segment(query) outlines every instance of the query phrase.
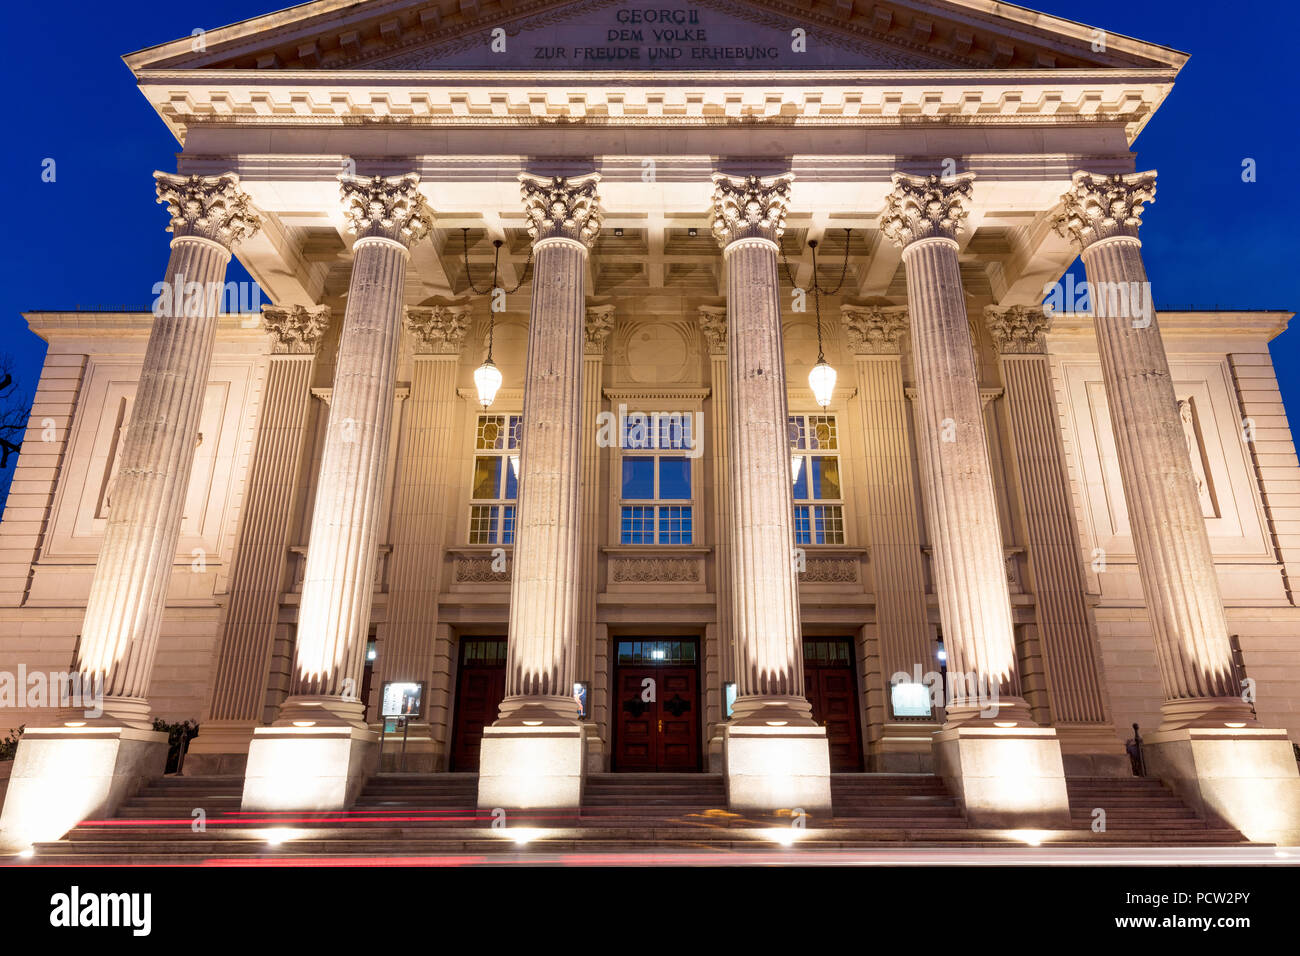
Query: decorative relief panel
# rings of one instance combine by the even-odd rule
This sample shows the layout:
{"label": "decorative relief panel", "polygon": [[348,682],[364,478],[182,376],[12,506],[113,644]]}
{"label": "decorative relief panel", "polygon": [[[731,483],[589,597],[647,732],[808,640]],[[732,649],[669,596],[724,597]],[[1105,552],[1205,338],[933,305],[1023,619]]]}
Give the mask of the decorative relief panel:
{"label": "decorative relief panel", "polygon": [[458,555],[455,559],[454,581],[458,584],[500,584],[512,581],[513,562],[511,556],[507,555],[504,571],[494,569],[495,559],[488,557],[481,557],[465,555]]}
{"label": "decorative relief panel", "polygon": [[798,577],[800,583],[833,583],[856,584],[859,580],[859,561],[857,556],[851,557],[808,557],[806,564],[806,568]]}
{"label": "decorative relief panel", "polygon": [[699,561],[693,557],[675,558],[655,557],[653,558],[615,558],[610,560],[609,571],[610,582],[617,583],[700,583],[702,573]]}

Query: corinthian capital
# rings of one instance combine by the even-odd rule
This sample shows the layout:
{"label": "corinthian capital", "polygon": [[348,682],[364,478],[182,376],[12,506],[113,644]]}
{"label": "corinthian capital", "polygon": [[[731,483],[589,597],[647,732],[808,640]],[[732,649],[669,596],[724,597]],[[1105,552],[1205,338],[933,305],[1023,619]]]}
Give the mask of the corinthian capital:
{"label": "corinthian capital", "polygon": [[345,174],[339,177],[348,232],[360,238],[382,238],[392,240],[409,247],[424,237],[432,225],[432,216],[418,188],[420,180],[418,174],[410,173],[401,176],[381,177],[361,177]]}
{"label": "corinthian capital", "polygon": [[1040,353],[1045,351],[1042,335],[1050,330],[1051,318],[1041,306],[1011,306],[1003,310],[989,305],[984,311],[987,326],[999,353]]}
{"label": "corinthian capital", "polygon": [[520,172],[521,191],[530,237],[536,242],[550,238],[566,238],[578,241],[590,247],[600,230],[602,221],[597,188],[601,177],[594,173],[579,177],[539,177]]}
{"label": "corinthian capital", "polygon": [[178,237],[191,236],[212,240],[231,250],[239,242],[254,235],[260,227],[260,217],[252,210],[250,198],[240,190],[238,176],[232,173],[215,176],[185,176],[155,172],[157,201],[167,204],[170,220],[168,230]]}
{"label": "corinthian capital", "polygon": [[841,318],[850,351],[856,354],[897,354],[900,350],[900,339],[907,327],[908,316],[906,307],[878,306],[862,306],[842,305]]}
{"label": "corinthian capital", "polygon": [[895,173],[892,177],[894,188],[887,196],[887,207],[880,226],[887,237],[903,248],[918,240],[936,237],[954,239],[961,221],[969,214],[967,204],[972,194],[973,172],[946,179],[936,175],[922,176]]}
{"label": "corinthian capital", "polygon": [[793,174],[763,178],[756,176],[734,179],[719,173],[713,175],[714,188],[713,197],[712,232],[723,248],[735,241],[746,238],[762,238],[779,243],[785,227],[785,217],[789,204]]}
{"label": "corinthian capital", "polygon": [[1156,188],[1156,171],[1138,173],[1107,175],[1078,171],[1073,174],[1070,190],[1061,198],[1065,208],[1054,224],[1059,234],[1072,238],[1084,249],[1096,241],[1117,236],[1137,237],[1144,205],[1154,200]]}
{"label": "corinthian capital", "polygon": [[610,304],[587,306],[585,318],[585,353],[591,355],[598,355],[603,354],[608,337],[614,325],[614,305]]}
{"label": "corinthian capital", "polygon": [[708,345],[709,351],[714,354],[726,353],[727,349],[727,311],[725,306],[701,305],[698,310],[700,324]]}
{"label": "corinthian capital", "polygon": [[417,339],[417,354],[459,354],[470,324],[470,305],[441,305],[410,307],[405,308],[405,323],[407,328]]}
{"label": "corinthian capital", "polygon": [[286,307],[262,305],[262,319],[264,328],[275,337],[273,354],[314,354],[329,324],[332,310],[327,306],[305,307],[301,305]]}

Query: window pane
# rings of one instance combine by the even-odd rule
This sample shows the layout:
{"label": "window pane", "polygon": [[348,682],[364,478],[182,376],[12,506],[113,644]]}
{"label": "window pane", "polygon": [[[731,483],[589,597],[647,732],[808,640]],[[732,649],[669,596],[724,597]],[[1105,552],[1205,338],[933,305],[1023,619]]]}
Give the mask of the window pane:
{"label": "window pane", "polygon": [[839,462],[837,458],[828,456],[811,456],[804,465],[811,472],[813,485],[811,497],[815,499],[838,499],[842,497],[838,469]]}
{"label": "window pane", "polygon": [[475,499],[495,499],[499,497],[499,483],[501,458],[493,456],[481,456],[476,458],[473,484],[471,497]]}
{"label": "window pane", "polygon": [[822,450],[836,450],[838,446],[836,424],[834,416],[809,416],[809,447]]}
{"label": "window pane", "polygon": [[498,510],[497,506],[476,505],[471,507],[471,515],[469,539],[470,544],[497,544],[496,525]]}
{"label": "window pane", "polygon": [[647,449],[653,447],[652,439],[651,424],[649,417],[643,413],[629,413],[623,421],[622,447],[626,449]]}
{"label": "window pane", "polygon": [[835,505],[813,506],[815,539],[818,544],[844,544],[844,538],[842,512],[841,506]]}
{"label": "window pane", "polygon": [[793,497],[797,500],[805,500],[809,499],[808,482],[809,464],[811,458],[804,456],[800,456],[801,458],[799,470],[793,485]]}
{"label": "window pane", "polygon": [[790,443],[792,448],[805,449],[807,446],[805,439],[804,420],[801,416],[790,416],[788,419],[788,434]]}
{"label": "window pane", "polygon": [[654,498],[654,461],[653,457],[625,456],[622,462],[622,498],[633,500],[650,500]]}
{"label": "window pane", "polygon": [[658,447],[662,449],[686,449],[691,447],[691,436],[692,416],[688,413],[665,413],[659,417],[659,438]]}
{"label": "window pane", "polygon": [[497,449],[501,448],[504,437],[505,416],[479,415],[476,442],[476,448],[484,450]]}
{"label": "window pane", "polygon": [[505,506],[502,511],[501,540],[503,544],[514,544],[515,520],[515,512],[516,510],[514,506]]}
{"label": "window pane", "polygon": [[626,544],[654,544],[654,508],[647,506],[632,506],[622,508],[621,529],[621,543]]}
{"label": "window pane", "polygon": [[513,500],[517,498],[517,492],[519,461],[519,454],[511,454],[506,457],[504,465],[505,469],[506,483],[505,493],[504,497],[508,500]]}
{"label": "window pane", "polygon": [[521,437],[522,421],[522,416],[516,415],[509,417],[509,430],[506,447],[510,449],[518,448]]}
{"label": "window pane", "polygon": [[[691,477],[690,458],[662,457],[659,460],[659,489],[658,498],[665,500],[691,500]],[[624,497],[633,497],[625,494]]]}
{"label": "window pane", "polygon": [[659,509],[659,544],[690,544],[692,539],[692,516],[690,507],[663,507]]}
{"label": "window pane", "polygon": [[809,512],[809,506],[799,506],[794,508],[795,530],[795,544],[811,544],[811,536]]}

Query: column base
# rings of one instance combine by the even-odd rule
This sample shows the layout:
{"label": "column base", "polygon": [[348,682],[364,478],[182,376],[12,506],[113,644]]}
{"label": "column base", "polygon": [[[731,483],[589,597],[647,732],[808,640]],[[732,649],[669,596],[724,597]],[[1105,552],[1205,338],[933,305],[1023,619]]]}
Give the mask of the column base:
{"label": "column base", "polygon": [[873,744],[868,757],[868,767],[871,772],[884,773],[933,773],[935,768],[933,748],[933,735],[939,728],[935,722],[919,722],[913,723],[886,723],[881,738]]}
{"label": "column base", "polygon": [[729,724],[723,730],[723,751],[728,807],[738,810],[760,810],[774,813],[781,810],[821,811],[829,815],[831,804],[829,748],[825,728],[818,726],[758,726]]}
{"label": "column base", "polygon": [[1111,725],[1093,724],[1054,724],[1060,744],[1066,777],[1131,777],[1133,773],[1131,763],[1123,743],[1116,730]]}
{"label": "column base", "polygon": [[1070,814],[1060,742],[1053,728],[1020,726],[1007,728],[970,724],[944,729],[933,735],[937,770],[964,808],[968,822],[979,827],[1016,828],[1054,828],[1069,825]]}
{"label": "column base", "polygon": [[1148,774],[1161,778],[1187,804],[1211,821],[1221,821],[1241,832],[1250,841],[1293,846],[1300,845],[1300,777],[1292,746],[1285,731],[1259,728],[1197,728],[1158,731],[1144,736],[1143,751]]}
{"label": "column base", "polygon": [[249,749],[241,809],[260,811],[326,811],[347,809],[353,804],[367,778],[375,772],[378,756],[378,737],[368,730],[344,726],[318,726],[305,727],[260,727],[255,730]]}
{"label": "column base", "polygon": [[184,776],[243,775],[246,771],[249,748],[258,723],[251,721],[215,721],[202,724],[198,735],[190,744],[186,752],[182,770]]}
{"label": "column base", "polygon": [[480,809],[522,810],[547,808],[577,810],[581,805],[584,780],[586,734],[581,724],[575,722],[566,724],[516,725],[496,724],[485,728],[481,748],[477,804]]}
{"label": "column base", "polygon": [[28,729],[19,741],[0,818],[0,852],[18,852],[30,848],[34,843],[56,840],[83,820],[108,817],[147,780],[163,776],[168,752],[168,734],[129,727],[100,725],[77,728],[49,727]]}

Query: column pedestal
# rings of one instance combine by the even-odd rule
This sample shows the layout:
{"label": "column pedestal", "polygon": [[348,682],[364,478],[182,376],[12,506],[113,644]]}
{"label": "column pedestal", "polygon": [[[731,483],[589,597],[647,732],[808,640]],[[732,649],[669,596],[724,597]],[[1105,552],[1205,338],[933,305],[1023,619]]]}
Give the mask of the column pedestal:
{"label": "column pedestal", "polygon": [[959,800],[971,825],[983,827],[1050,828],[1068,825],[1070,816],[1060,743],[1053,728],[1022,726],[1008,728],[980,725],[966,725],[943,728],[933,736],[936,770]]}
{"label": "column pedestal", "polygon": [[368,777],[377,769],[378,756],[377,735],[364,728],[341,726],[281,727],[257,727],[249,749],[241,806],[243,811],[324,811],[344,809],[352,805]]}
{"label": "column pedestal", "polygon": [[20,852],[39,842],[55,841],[82,820],[108,818],[148,780],[159,777],[164,773],[168,748],[168,734],[117,726],[78,728],[50,727],[26,730],[12,768],[0,821],[0,853]]}
{"label": "column pedestal", "polygon": [[484,729],[480,759],[477,803],[480,809],[576,809],[581,806],[585,774],[586,732],[583,725],[576,722],[572,725],[504,726],[499,722]]}
{"label": "column pedestal", "polygon": [[775,814],[784,810],[829,811],[831,807],[829,747],[824,726],[791,726],[781,727],[728,724],[723,728],[723,757],[726,773],[728,807],[737,810],[760,810]]}

